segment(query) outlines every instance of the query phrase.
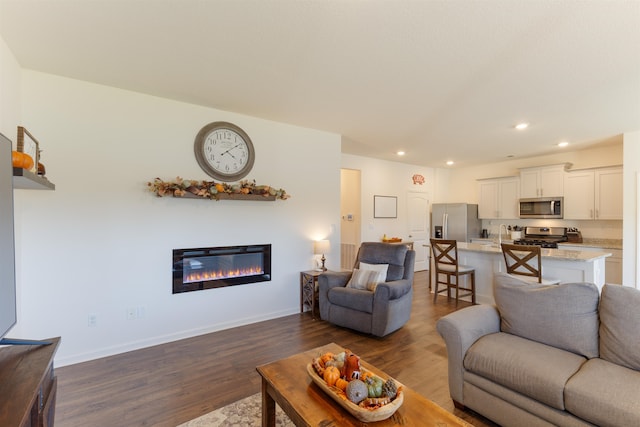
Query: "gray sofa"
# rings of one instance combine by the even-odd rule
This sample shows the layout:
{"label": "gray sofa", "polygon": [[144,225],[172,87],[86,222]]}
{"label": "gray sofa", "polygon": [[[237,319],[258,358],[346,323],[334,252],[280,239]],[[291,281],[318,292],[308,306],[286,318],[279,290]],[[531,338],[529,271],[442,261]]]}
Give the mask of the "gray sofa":
{"label": "gray sofa", "polygon": [[[402,327],[410,319],[413,293],[413,284],[415,257],[415,252],[408,249],[406,245],[399,245],[377,242],[363,242],[358,252],[353,272],[326,272],[318,277],[320,318],[334,324],[372,335],[382,337]],[[356,270],[361,268],[363,262],[372,266],[386,265],[386,276],[371,289],[351,287],[349,282]]]}
{"label": "gray sofa", "polygon": [[548,286],[528,283],[504,274],[497,274],[494,281],[494,294],[496,305],[475,305],[449,314],[437,321],[437,330],[446,342],[450,394],[457,408],[469,408],[503,426],[640,426],[640,290],[616,285],[604,285],[601,296],[596,286],[589,283],[574,283]]}

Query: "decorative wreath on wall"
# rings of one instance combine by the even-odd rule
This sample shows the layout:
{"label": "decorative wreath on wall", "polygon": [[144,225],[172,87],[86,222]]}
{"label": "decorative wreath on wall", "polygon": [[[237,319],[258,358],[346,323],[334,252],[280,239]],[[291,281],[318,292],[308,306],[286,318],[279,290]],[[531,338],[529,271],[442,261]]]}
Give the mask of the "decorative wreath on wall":
{"label": "decorative wreath on wall", "polygon": [[178,177],[173,181],[164,181],[159,178],[155,178],[153,182],[147,182],[150,191],[155,193],[159,197],[169,196],[213,199],[218,200],[222,199],[255,200],[273,200],[278,199],[285,200],[290,197],[283,188],[277,189],[268,185],[256,185],[255,181],[243,180],[238,183],[232,184],[211,181],[187,180]]}

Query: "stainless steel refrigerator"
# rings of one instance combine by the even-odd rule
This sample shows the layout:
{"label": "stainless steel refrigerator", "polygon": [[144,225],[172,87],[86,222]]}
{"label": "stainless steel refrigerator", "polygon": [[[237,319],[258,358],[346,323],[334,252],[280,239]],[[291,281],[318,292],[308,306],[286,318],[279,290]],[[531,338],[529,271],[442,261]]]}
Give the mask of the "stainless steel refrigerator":
{"label": "stainless steel refrigerator", "polygon": [[469,242],[471,238],[475,238],[480,236],[481,226],[481,221],[478,217],[478,204],[454,203],[449,204],[432,204],[432,238],[438,238],[456,240],[459,242]]}

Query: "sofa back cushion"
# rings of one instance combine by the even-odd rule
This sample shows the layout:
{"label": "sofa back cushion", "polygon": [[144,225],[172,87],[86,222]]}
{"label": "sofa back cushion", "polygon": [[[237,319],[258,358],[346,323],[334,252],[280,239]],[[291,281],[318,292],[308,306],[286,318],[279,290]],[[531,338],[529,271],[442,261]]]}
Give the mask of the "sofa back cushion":
{"label": "sofa back cushion", "polygon": [[355,268],[360,268],[358,263],[377,264],[388,264],[386,281],[402,280],[405,275],[404,264],[408,249],[406,245],[398,245],[379,242],[363,242],[360,247],[356,263]]}
{"label": "sofa back cushion", "polygon": [[640,370],[640,291],[634,288],[618,285],[604,285],[600,302],[600,357],[604,360],[636,370]]}
{"label": "sofa back cushion", "polygon": [[494,296],[501,318],[501,331],[512,334],[591,358],[598,357],[599,353],[598,338],[599,319],[598,314],[599,290],[593,283],[569,283],[557,285],[540,285],[518,279],[503,273],[497,273],[494,282]]}

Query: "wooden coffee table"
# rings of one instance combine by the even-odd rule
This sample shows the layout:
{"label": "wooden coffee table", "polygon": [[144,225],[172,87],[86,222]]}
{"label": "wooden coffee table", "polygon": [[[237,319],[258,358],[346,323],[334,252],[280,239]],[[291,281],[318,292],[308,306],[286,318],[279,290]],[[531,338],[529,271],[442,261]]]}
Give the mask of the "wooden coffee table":
{"label": "wooden coffee table", "polygon": [[[275,426],[275,402],[280,406],[296,426],[317,426],[324,425],[357,426],[369,425],[356,419],[338,404],[309,378],[306,367],[315,357],[326,352],[340,353],[344,348],[334,343],[326,345],[276,361],[256,368],[262,378],[262,426]],[[382,427],[387,426],[422,426],[429,425],[441,427],[456,426],[472,426],[404,385],[404,403],[389,419],[369,424]],[[384,373],[362,360],[363,367],[382,377],[388,377]]]}

